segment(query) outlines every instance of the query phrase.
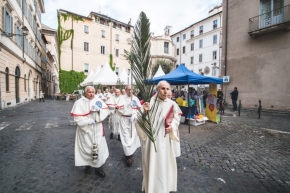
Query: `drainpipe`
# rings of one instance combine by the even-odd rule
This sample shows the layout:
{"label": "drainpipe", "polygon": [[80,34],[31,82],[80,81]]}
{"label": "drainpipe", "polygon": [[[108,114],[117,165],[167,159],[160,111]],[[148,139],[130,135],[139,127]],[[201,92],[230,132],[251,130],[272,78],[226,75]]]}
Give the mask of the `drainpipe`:
{"label": "drainpipe", "polygon": [[180,33],[180,40],[179,38],[180,44],[179,54],[180,56],[180,62],[179,66],[181,63],[181,31]]}
{"label": "drainpipe", "polygon": [[225,64],[224,76],[228,75],[227,74],[227,48],[228,32],[228,0],[226,0],[226,21],[225,25],[226,25],[225,44],[225,57],[224,66]]}
{"label": "drainpipe", "polygon": [[[221,45],[220,47],[221,43],[221,38],[222,40],[221,35],[222,35],[221,32],[223,31],[218,32],[220,33],[219,42],[219,76],[221,76],[221,69],[222,67],[220,58],[221,56]],[[222,24],[221,21],[222,23],[221,17],[221,13],[219,13],[220,19],[220,27],[222,30]]]}

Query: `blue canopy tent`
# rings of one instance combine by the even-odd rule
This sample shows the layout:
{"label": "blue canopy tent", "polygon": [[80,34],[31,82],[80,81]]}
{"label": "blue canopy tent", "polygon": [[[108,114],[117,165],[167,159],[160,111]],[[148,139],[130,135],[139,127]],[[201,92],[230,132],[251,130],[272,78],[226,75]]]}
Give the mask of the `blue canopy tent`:
{"label": "blue canopy tent", "polygon": [[177,68],[171,72],[165,75],[150,79],[149,79],[145,82],[148,84],[158,84],[159,81],[164,80],[165,80],[172,85],[176,85],[195,84],[205,84],[212,83],[221,84],[223,83],[223,79],[219,78],[209,77],[197,74],[189,70],[182,64]]}
{"label": "blue canopy tent", "polygon": [[[189,88],[189,84],[208,84],[210,83],[223,84],[223,79],[219,78],[209,77],[197,74],[193,72],[186,68],[184,64],[182,64],[177,68],[171,72],[165,75],[150,79],[146,80],[146,83],[149,84],[158,84],[160,81],[165,80],[172,85],[185,85],[187,84]],[[189,134],[190,132],[190,123],[189,125]],[[188,112],[190,108],[188,104]],[[188,102],[189,100],[189,94],[188,96]]]}

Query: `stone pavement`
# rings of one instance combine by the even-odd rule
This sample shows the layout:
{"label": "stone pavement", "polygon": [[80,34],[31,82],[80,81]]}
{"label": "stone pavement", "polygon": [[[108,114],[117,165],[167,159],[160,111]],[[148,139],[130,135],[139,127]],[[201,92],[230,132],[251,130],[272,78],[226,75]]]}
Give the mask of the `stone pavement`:
{"label": "stone pavement", "polygon": [[[125,193],[141,193],[142,178],[141,157],[140,149],[135,153],[132,167],[125,167],[123,151],[120,142],[116,139],[109,139],[110,132],[106,130],[106,136],[110,155],[104,166],[106,177],[102,179],[92,173],[88,175],[84,174],[83,167],[74,167],[74,143],[76,126],[69,114],[74,101],[59,101],[47,100],[43,102],[35,101],[0,111],[0,192],[72,192]],[[289,130],[290,121],[289,117],[277,117],[270,115],[259,120],[252,115],[245,113],[240,117],[235,117],[228,111],[221,124],[208,123],[195,127],[191,125],[191,132],[188,134],[188,125],[181,124],[180,129],[182,155],[177,159],[178,171],[178,193],[191,193],[206,192],[210,193],[223,192],[249,192],[290,192],[290,137]],[[272,126],[271,119],[277,123]],[[279,132],[275,129],[279,129],[285,132]]]}

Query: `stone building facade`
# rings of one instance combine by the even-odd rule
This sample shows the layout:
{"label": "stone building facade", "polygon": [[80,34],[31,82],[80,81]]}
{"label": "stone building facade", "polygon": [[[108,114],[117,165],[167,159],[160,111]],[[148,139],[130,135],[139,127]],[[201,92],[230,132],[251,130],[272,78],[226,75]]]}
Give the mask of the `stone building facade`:
{"label": "stone building facade", "polygon": [[223,0],[223,34],[222,75],[230,76],[230,82],[223,85],[223,89],[226,94],[228,101],[230,101],[230,96],[229,94],[234,87],[238,87],[239,95],[238,100],[241,100],[243,106],[256,108],[261,100],[263,109],[289,109],[290,107],[288,100],[290,96],[290,83],[289,78],[290,64],[290,35],[289,31],[290,27],[290,0],[261,0],[257,1],[245,0]]}

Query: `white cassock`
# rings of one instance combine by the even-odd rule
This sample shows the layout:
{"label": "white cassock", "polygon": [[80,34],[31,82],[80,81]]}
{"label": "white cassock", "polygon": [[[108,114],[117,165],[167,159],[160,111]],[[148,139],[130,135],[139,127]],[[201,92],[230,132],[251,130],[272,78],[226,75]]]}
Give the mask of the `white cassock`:
{"label": "white cassock", "polygon": [[[140,140],[137,134],[135,124],[135,119],[132,124],[130,120],[131,117],[136,115],[137,111],[138,108],[142,108],[139,100],[136,96],[132,96],[132,101],[131,98],[126,94],[120,98],[120,99],[117,105],[117,110],[120,115],[120,133],[121,141],[125,155],[130,156],[134,153],[136,149],[140,147]],[[131,103],[133,104],[131,107]],[[132,131],[132,135],[131,137],[131,133]]]}
{"label": "white cassock", "polygon": [[[142,191],[144,191],[147,193],[168,193],[171,191],[177,191],[177,169],[175,152],[174,150],[172,141],[179,142],[178,129],[180,121],[180,110],[177,105],[174,104],[174,101],[167,99],[163,100],[157,99],[156,102],[159,103],[157,114],[159,118],[152,124],[156,128],[158,124],[160,129],[158,134],[156,138],[156,146],[157,152],[155,152],[154,144],[150,140],[140,127],[136,123],[138,135],[140,136],[141,140],[142,161],[143,175]],[[174,117],[171,123],[172,129],[170,133],[165,135],[165,118],[173,105],[173,109]],[[154,103],[156,96],[151,98],[150,102],[151,110]]]}
{"label": "white cassock", "polygon": [[[174,140],[171,140],[172,144],[173,144],[173,148],[175,153],[175,157],[179,157],[181,154],[180,145],[180,141],[178,142]],[[182,113],[182,112],[180,108],[177,103],[173,101],[174,103],[175,108],[178,113],[179,119],[180,121]],[[177,132],[177,136],[179,137],[179,129]]]}
{"label": "white cassock", "polygon": [[[75,143],[75,166],[91,166],[97,168],[102,166],[105,162],[109,155],[108,147],[106,141],[105,136],[105,132],[104,127],[102,121],[107,117],[108,113],[108,108],[106,104],[100,99],[95,97],[94,99],[90,100],[84,97],[82,97],[74,103],[74,105],[71,111],[71,116],[74,116],[74,119],[77,124],[76,136]],[[95,143],[98,145],[98,151],[99,156],[96,163],[93,163],[92,156],[91,157],[92,149],[92,144]],[[92,111],[92,105],[97,105],[100,109],[99,113]],[[90,124],[91,118],[97,122],[94,124]]]}
{"label": "white cassock", "polygon": [[105,96],[101,93],[96,93],[95,96],[97,98],[103,99],[104,97]]}
{"label": "white cassock", "polygon": [[108,122],[109,128],[113,134],[119,135],[119,130],[120,114],[115,110],[118,108],[117,105],[119,101],[122,96],[121,95],[117,97],[117,96],[110,97],[106,102],[106,103],[109,108],[109,112],[110,116]]}

